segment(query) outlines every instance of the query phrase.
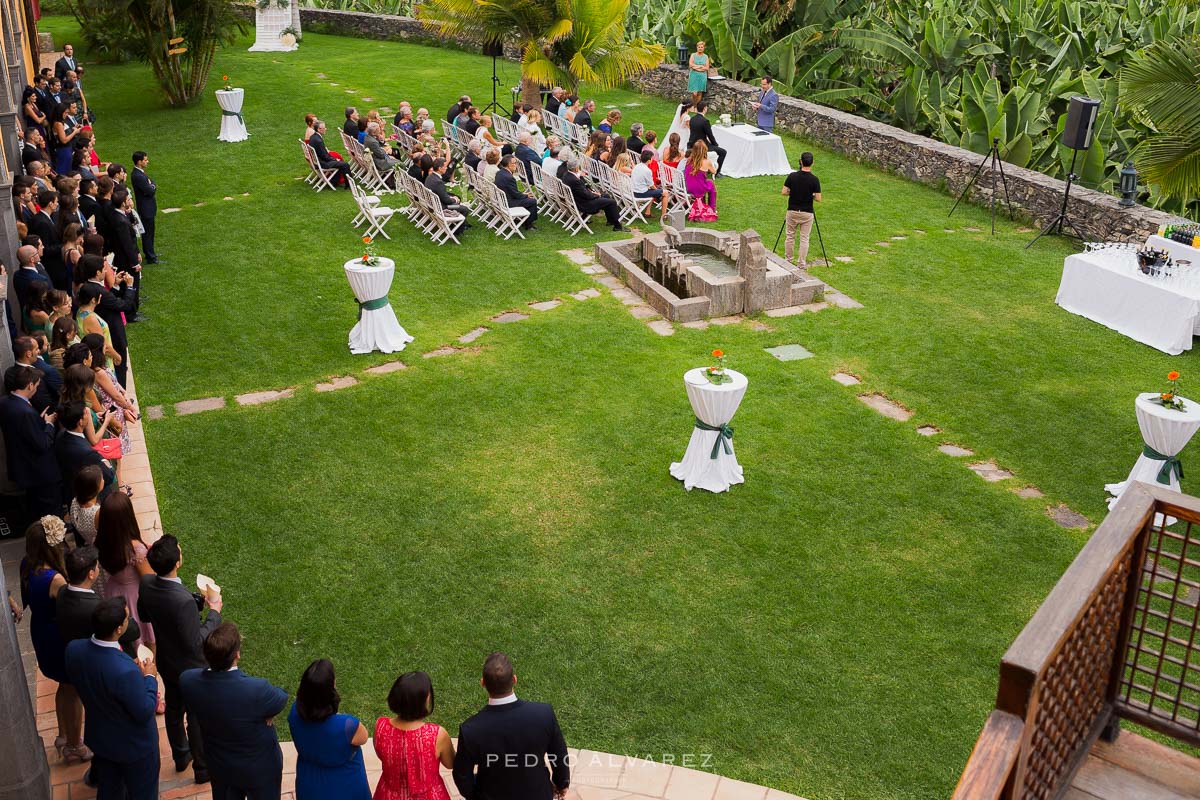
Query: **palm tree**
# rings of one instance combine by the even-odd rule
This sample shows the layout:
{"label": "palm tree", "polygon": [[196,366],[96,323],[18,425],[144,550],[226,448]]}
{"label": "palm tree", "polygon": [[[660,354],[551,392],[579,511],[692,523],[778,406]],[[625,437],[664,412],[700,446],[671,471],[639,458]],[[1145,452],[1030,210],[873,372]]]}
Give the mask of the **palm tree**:
{"label": "palm tree", "polygon": [[429,0],[418,5],[418,15],[426,25],[445,35],[494,42],[514,38],[522,50],[522,100],[537,105],[540,85],[560,85],[572,92],[584,81],[602,88],[610,88],[661,63],[665,54],[661,46],[648,44],[640,39],[627,40],[625,22],[628,0]]}
{"label": "palm tree", "polygon": [[1147,182],[1159,184],[1163,193],[1182,201],[1185,206],[1200,196],[1200,37],[1158,42],[1131,58],[1120,72],[1120,101],[1143,112],[1155,132],[1134,148],[1132,156]]}

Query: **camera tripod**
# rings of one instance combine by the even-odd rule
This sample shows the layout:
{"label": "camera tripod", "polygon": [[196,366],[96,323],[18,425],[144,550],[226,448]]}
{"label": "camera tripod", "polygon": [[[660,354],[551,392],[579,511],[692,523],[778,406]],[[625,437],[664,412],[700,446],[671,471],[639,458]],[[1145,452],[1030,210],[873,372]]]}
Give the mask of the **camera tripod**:
{"label": "camera tripod", "polygon": [[[813,215],[814,226],[816,230],[823,257],[826,265],[830,264],[825,248],[817,216],[814,210]],[[775,242],[772,248],[772,252],[778,255],[778,246],[786,225],[786,216],[780,228]]]}
{"label": "camera tripod", "polygon": [[1008,206],[1010,219],[1015,219],[1002,160],[999,151],[999,137],[994,137],[989,152],[980,163],[977,169],[960,194],[948,215],[951,216],[978,180],[984,168],[990,161],[991,183],[991,233],[995,235],[996,205],[996,175],[998,171],[1004,190],[1005,200]]}
{"label": "camera tripod", "polygon": [[492,54],[492,101],[482,111],[483,114],[489,114],[493,111],[497,111],[502,113],[506,117],[510,116],[510,112],[498,103],[497,87],[500,85],[501,81],[497,74],[497,56]]}

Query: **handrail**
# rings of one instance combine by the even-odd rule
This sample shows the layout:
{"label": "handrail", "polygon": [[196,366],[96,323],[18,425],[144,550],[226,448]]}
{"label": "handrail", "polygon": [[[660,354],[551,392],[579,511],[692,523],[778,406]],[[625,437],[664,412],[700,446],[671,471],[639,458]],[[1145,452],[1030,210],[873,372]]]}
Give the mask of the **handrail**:
{"label": "handrail", "polygon": [[1019,756],[1024,723],[1021,718],[1007,712],[996,710],[990,714],[957,785],[952,800],[990,800],[1001,797],[1006,790],[1011,791],[1013,774]]}

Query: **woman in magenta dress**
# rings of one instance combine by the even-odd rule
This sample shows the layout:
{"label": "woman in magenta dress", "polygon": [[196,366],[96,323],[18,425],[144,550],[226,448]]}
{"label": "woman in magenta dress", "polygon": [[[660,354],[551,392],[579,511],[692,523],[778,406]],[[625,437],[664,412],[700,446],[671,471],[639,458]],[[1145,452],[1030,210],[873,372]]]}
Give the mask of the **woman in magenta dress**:
{"label": "woman in magenta dress", "polygon": [[424,721],[434,710],[434,691],[429,676],[423,672],[408,672],[397,678],[388,696],[388,704],[395,717],[379,717],[375,728],[374,747],[382,765],[382,773],[372,800],[449,800],[450,796],[439,771],[439,764],[449,769],[453,766],[454,750],[450,735],[442,726]]}
{"label": "woman in magenta dress", "polygon": [[716,208],[716,187],[710,176],[716,171],[708,158],[707,145],[702,141],[698,141],[690,148],[685,167],[685,179],[688,193],[708,204],[715,212]]}
{"label": "woman in magenta dress", "polygon": [[100,565],[108,574],[104,589],[104,597],[122,596],[126,599],[131,618],[138,622],[141,633],[140,642],[152,650],[156,649],[153,626],[140,620],[137,609],[141,576],[153,573],[146,559],[148,548],[141,539],[139,527],[131,500],[124,492],[113,491],[103,501],[100,507],[95,544],[99,552]]}

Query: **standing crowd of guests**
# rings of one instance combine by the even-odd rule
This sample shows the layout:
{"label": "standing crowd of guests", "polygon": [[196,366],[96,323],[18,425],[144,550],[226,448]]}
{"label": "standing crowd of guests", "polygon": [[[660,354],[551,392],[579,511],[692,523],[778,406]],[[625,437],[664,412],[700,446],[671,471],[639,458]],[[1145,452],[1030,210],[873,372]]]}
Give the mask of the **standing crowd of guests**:
{"label": "standing crowd of guests", "polygon": [[[58,729],[54,746],[67,762],[91,762],[85,780],[97,789],[97,800],[150,800],[158,797],[161,763],[156,714],[163,714],[175,773],[192,769],[196,784],[210,783],[214,800],[279,800],[282,790],[283,757],[273,721],[288,708],[288,691],[238,669],[244,642],[236,624],[222,618],[223,600],[215,586],[193,594],[180,580],[183,550],[176,538],[167,534],[145,547],[128,497],[113,493],[89,515],[97,532],[91,537],[48,514],[26,530],[26,555],[20,566],[21,604],[9,595],[10,612],[19,623],[27,610],[39,671],[58,684],[55,700]],[[465,800],[551,800],[564,797],[570,782],[570,764],[565,739],[551,705],[517,698],[515,670],[507,654],[494,652],[484,662],[481,680],[488,704],[460,725],[457,749],[446,729],[428,720],[435,710],[435,691],[429,674],[411,670],[397,677],[385,699],[389,712],[373,721],[373,745],[383,771],[372,793],[361,749],[371,737],[358,717],[341,712],[334,664],[325,658],[314,660],[301,675],[287,719],[297,754],[295,788],[296,800],[450,800],[440,768],[451,770],[454,783]]]}

